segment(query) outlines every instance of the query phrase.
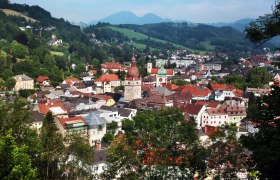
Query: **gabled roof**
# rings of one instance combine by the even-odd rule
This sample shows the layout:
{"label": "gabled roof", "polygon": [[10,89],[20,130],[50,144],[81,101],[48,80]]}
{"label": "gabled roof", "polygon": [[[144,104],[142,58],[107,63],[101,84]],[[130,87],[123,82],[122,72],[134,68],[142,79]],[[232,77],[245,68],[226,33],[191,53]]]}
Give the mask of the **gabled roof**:
{"label": "gabled roof", "polygon": [[102,64],[101,63],[101,68],[108,69],[119,69],[119,70],[125,67],[124,66],[124,65],[121,64],[117,62],[106,62]]}
{"label": "gabled roof", "polygon": [[94,94],[94,98],[101,99],[108,101],[110,99],[114,99],[110,96],[100,94],[96,94],[95,96]]}
{"label": "gabled roof", "polygon": [[104,74],[102,75],[97,79],[95,81],[103,82],[112,81],[120,81],[120,80],[116,74]]}
{"label": "gabled roof", "polygon": [[179,87],[175,84],[169,83],[168,83],[163,87],[165,87],[171,91],[173,91]]}
{"label": "gabled roof", "polygon": [[80,81],[76,78],[74,77],[70,78],[64,80],[66,83],[67,84],[71,86],[75,83]]}
{"label": "gabled roof", "polygon": [[194,104],[201,105],[206,105],[207,107],[211,107],[215,108],[219,106],[219,102],[215,101],[198,101]]}
{"label": "gabled roof", "polygon": [[123,117],[129,117],[130,113],[131,115],[132,110],[124,108],[117,108],[119,115]]}
{"label": "gabled roof", "polygon": [[43,81],[49,80],[49,77],[47,76],[39,76],[36,78],[36,82],[41,83],[45,82]]}
{"label": "gabled roof", "polygon": [[62,114],[66,113],[66,109],[63,104],[62,102],[57,101],[53,101],[53,102],[42,104],[38,104],[39,109],[41,113],[45,115],[50,111],[55,115],[60,114]]}
{"label": "gabled roof", "polygon": [[93,128],[100,125],[105,125],[106,123],[105,119],[104,118],[99,115],[101,115],[99,111],[95,111],[91,112],[86,116],[84,118],[86,122],[89,126],[91,128]]}
{"label": "gabled roof", "polygon": [[20,75],[18,75],[14,76],[14,79],[18,81],[18,80],[25,81],[31,81],[32,80],[33,82],[33,79],[24,74]]}
{"label": "gabled roof", "polygon": [[185,85],[181,92],[184,93],[186,93],[188,91],[194,96],[208,96],[211,92],[211,90],[206,87],[202,86],[192,85],[187,85],[186,87]]}

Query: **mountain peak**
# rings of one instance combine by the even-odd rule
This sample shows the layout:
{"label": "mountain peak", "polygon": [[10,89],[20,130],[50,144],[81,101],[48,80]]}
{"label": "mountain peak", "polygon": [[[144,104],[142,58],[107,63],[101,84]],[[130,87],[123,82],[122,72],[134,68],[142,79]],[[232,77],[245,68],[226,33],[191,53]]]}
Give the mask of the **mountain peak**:
{"label": "mountain peak", "polygon": [[134,12],[128,11],[120,11],[106,17],[97,21],[92,21],[91,24],[94,24],[94,22],[104,22],[112,24],[139,24],[137,25],[156,23],[167,22],[168,20],[162,18],[152,13],[148,13],[141,17],[138,16],[133,13]]}

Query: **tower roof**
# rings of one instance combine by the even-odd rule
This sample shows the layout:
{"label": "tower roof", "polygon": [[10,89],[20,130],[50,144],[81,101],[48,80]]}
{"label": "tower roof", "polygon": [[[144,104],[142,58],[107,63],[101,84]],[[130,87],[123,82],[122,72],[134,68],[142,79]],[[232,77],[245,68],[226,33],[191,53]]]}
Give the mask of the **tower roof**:
{"label": "tower roof", "polygon": [[162,66],[158,71],[158,73],[156,74],[161,75],[166,75],[167,73],[167,72]]}
{"label": "tower roof", "polygon": [[136,59],[134,55],[134,53],[131,59],[131,66],[128,71],[128,77],[134,78],[138,78],[139,74],[139,71],[136,65]]}

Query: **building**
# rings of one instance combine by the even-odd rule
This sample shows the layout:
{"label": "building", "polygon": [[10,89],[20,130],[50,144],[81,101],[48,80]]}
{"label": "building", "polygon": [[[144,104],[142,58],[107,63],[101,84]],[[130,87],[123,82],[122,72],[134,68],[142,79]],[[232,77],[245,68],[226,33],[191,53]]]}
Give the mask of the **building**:
{"label": "building", "polygon": [[50,86],[51,82],[50,84],[50,80],[48,76],[39,76],[36,78],[36,82],[40,84],[42,86]]}
{"label": "building", "polygon": [[101,64],[101,70],[104,74],[105,73],[111,70],[114,74],[115,73],[119,71],[125,71],[125,72],[127,71],[124,65],[114,61],[110,62],[106,62]]}
{"label": "building", "polygon": [[221,69],[221,64],[215,63],[206,63],[204,64],[200,64],[199,66],[199,70],[202,71],[207,71],[211,70],[220,71]]}
{"label": "building", "polygon": [[97,142],[101,142],[101,141],[103,137],[106,133],[106,122],[104,118],[102,117],[100,112],[98,111],[94,111],[92,112],[91,112],[86,116],[84,118],[88,126],[88,134],[89,142],[91,146],[95,145]]}
{"label": "building", "polygon": [[162,66],[158,71],[156,77],[156,86],[162,86],[162,85],[167,83],[167,72]]}
{"label": "building", "polygon": [[63,136],[64,137],[71,134],[72,133],[76,133],[84,137],[87,137],[87,126],[83,117],[77,116],[76,117],[66,118],[55,118],[55,120],[54,120],[60,132]]}
{"label": "building", "polygon": [[33,79],[29,77],[24,74],[20,75],[17,75],[13,77],[16,81],[16,83],[13,89],[15,91],[17,91],[27,89],[34,89],[34,81]]}
{"label": "building", "polygon": [[104,74],[99,77],[99,78],[95,80],[96,86],[96,93],[99,94],[109,92],[114,92],[114,88],[121,85],[121,81],[120,80],[116,74]]}
{"label": "building", "polygon": [[128,71],[128,75],[125,81],[124,86],[124,100],[126,101],[130,101],[134,99],[138,99],[141,98],[141,83],[142,79],[140,78],[139,77],[139,71],[136,65],[136,59],[133,54],[133,56],[131,59],[131,66]]}

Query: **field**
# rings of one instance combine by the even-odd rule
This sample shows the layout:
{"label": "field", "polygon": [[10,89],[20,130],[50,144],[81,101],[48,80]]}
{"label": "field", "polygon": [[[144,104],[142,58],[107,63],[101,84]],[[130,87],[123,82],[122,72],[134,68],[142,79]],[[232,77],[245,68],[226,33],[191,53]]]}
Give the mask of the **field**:
{"label": "field", "polygon": [[26,21],[30,21],[29,20],[34,23],[34,22],[38,22],[38,21],[23,14],[16,11],[15,11],[8,9],[0,9],[2,11],[8,16],[18,16],[23,17]]}
{"label": "field", "polygon": [[49,52],[53,55],[60,56],[64,56],[64,53],[63,52],[51,51]]}
{"label": "field", "polygon": [[[123,28],[114,27],[110,26],[111,29],[115,31],[119,32],[125,35],[126,36],[131,39],[142,40],[148,39],[148,36],[145,35],[141,33],[135,32],[134,30]],[[166,41],[155,38],[152,38],[152,36],[150,39],[156,42],[165,43],[169,43]],[[180,49],[188,49],[185,47],[174,43],[170,43],[173,45],[177,48]]]}

